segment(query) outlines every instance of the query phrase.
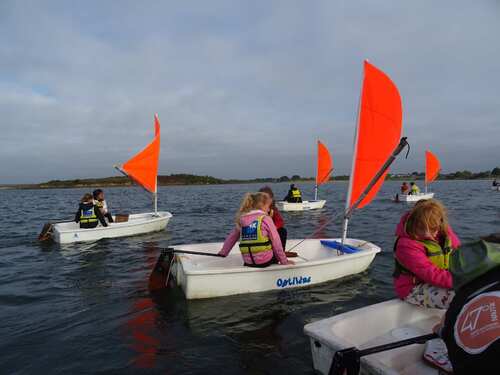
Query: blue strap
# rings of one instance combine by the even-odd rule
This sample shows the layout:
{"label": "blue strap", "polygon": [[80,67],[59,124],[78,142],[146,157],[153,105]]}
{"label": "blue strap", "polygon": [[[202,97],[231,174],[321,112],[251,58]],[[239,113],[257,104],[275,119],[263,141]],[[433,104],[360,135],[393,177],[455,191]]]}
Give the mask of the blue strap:
{"label": "blue strap", "polygon": [[361,251],[359,248],[344,244],[343,246],[339,241],[329,240],[320,240],[320,243],[324,246],[335,249],[348,254],[355,253]]}

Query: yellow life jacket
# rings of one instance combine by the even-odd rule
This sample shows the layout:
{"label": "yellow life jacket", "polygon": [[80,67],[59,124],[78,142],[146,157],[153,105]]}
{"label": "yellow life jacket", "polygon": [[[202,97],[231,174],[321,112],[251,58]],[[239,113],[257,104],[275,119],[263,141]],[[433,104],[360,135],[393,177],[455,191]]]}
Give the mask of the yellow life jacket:
{"label": "yellow life jacket", "polygon": [[247,226],[242,226],[240,232],[240,240],[239,247],[242,254],[250,254],[253,262],[253,255],[258,253],[272,250],[272,244],[269,237],[262,235],[262,221],[266,215],[261,215],[255,220]]}
{"label": "yellow life jacket", "polygon": [[90,208],[92,209],[87,210],[81,209],[80,212],[80,223],[86,223],[97,222],[97,218],[94,207]]}
{"label": "yellow life jacket", "polygon": [[96,206],[100,209],[102,209],[104,206],[103,201],[95,200],[94,201],[95,206]]}
{"label": "yellow life jacket", "polygon": [[[442,247],[438,242],[431,240],[427,240],[417,241],[424,246],[426,251],[426,255],[433,264],[437,267],[444,270],[448,270],[449,268],[450,255],[452,251],[451,239],[447,235],[444,241],[444,245]],[[402,274],[408,274],[413,275],[413,273],[402,265],[395,256],[395,269],[393,273],[393,277],[397,277]],[[394,247],[394,255],[399,238],[399,236],[396,240]]]}
{"label": "yellow life jacket", "polygon": [[299,189],[293,189],[292,192],[292,197],[295,198],[301,198],[301,193]]}

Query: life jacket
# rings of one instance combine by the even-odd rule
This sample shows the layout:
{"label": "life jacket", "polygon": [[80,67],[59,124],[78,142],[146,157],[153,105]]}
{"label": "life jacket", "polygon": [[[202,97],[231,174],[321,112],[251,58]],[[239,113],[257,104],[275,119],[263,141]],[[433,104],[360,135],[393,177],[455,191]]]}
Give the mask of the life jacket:
{"label": "life jacket", "polygon": [[414,194],[418,194],[420,191],[419,187],[417,185],[413,185],[411,188],[411,192]]}
{"label": "life jacket", "polygon": [[[424,246],[426,251],[426,255],[433,264],[437,267],[444,270],[449,270],[450,255],[452,252],[452,247],[451,238],[448,236],[446,236],[443,242],[443,247],[438,242],[431,240],[427,240],[417,241]],[[393,277],[396,278],[403,274],[411,275],[415,276],[411,271],[406,268],[397,260],[396,256],[396,252],[397,244],[400,238],[399,236],[395,241],[394,248],[394,252],[395,268],[393,273]]]}
{"label": "life jacket", "polygon": [[247,226],[242,226],[240,233],[240,240],[239,247],[242,254],[249,254],[252,260],[253,264],[256,264],[253,257],[255,254],[267,251],[272,251],[272,244],[269,237],[263,235],[262,230],[262,221],[266,215],[261,215]]}
{"label": "life jacket", "polygon": [[104,205],[103,201],[95,200],[94,201],[95,206],[96,206],[100,209],[101,209],[105,206]]}
{"label": "life jacket", "polygon": [[98,221],[97,216],[95,212],[95,206],[93,206],[89,209],[87,209],[81,208],[80,213],[80,223],[85,224],[96,222]]}
{"label": "life jacket", "polygon": [[301,198],[301,193],[299,189],[293,189],[292,192],[292,197],[295,198]]}

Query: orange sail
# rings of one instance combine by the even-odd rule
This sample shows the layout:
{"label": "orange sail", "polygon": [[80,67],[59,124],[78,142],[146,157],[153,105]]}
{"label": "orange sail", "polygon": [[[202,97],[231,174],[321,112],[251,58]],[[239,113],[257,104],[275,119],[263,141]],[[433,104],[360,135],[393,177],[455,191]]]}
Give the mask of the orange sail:
{"label": "orange sail", "polygon": [[[402,130],[402,104],[398,89],[388,76],[367,61],[364,62],[364,77],[361,96],[358,123],[355,139],[355,149],[348,196],[347,209],[352,207],[384,164],[399,143]],[[388,171],[386,171],[361,202],[357,208],[361,208],[371,202],[378,192]]]}
{"label": "orange sail", "polygon": [[147,190],[153,193],[157,193],[157,179],[160,148],[160,123],[157,115],[155,115],[155,136],[152,142],[149,144],[141,151],[125,163],[123,165],[121,169],[136,182],[142,186]]}
{"label": "orange sail", "polygon": [[437,177],[441,168],[440,163],[436,156],[434,154],[427,150],[426,153],[426,167],[425,184],[428,184],[434,181]]}
{"label": "orange sail", "polygon": [[316,185],[318,186],[326,182],[328,182],[330,175],[333,170],[333,165],[331,157],[329,152],[325,145],[318,140],[318,149],[317,166]]}

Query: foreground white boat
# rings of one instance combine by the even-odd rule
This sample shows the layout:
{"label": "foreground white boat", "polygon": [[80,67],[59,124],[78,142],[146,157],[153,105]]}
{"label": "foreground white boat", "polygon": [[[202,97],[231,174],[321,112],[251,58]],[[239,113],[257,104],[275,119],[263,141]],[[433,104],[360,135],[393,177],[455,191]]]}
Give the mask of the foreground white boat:
{"label": "foreground white boat", "polygon": [[[226,258],[221,258],[197,255],[176,255],[176,261],[172,271],[178,284],[183,290],[187,299],[195,299],[219,297],[233,295],[308,286],[363,272],[370,265],[380,248],[372,243],[355,239],[347,239],[346,244],[360,248],[358,253],[339,255],[336,250],[323,246],[317,238],[305,241],[295,249],[300,256],[293,258],[295,265],[273,265],[266,268],[255,268],[243,266],[241,255],[237,244]],[[203,244],[180,245],[174,247],[183,250],[216,253],[222,248],[222,243],[205,243]],[[301,240],[291,240],[287,243],[292,247]]]}
{"label": "foreground white boat", "polygon": [[411,203],[416,202],[420,200],[431,199],[435,196],[433,192],[429,192],[427,193],[421,193],[408,195],[406,194],[400,194],[399,197],[399,201]]}
{"label": "foreground white boat", "polygon": [[320,209],[324,207],[326,203],[326,200],[313,200],[309,201],[304,201],[300,203],[294,203],[283,201],[276,201],[276,205],[280,211],[302,211],[307,210]]}
{"label": "foreground white boat", "polygon": [[[309,324],[304,327],[304,331],[310,340],[314,369],[323,374],[328,374],[334,353],[339,350],[354,346],[359,349],[376,346],[431,333],[433,328],[440,320],[445,310],[421,308],[400,300],[395,299],[345,313]],[[366,356],[361,359],[361,374],[376,374],[433,375],[438,375],[439,371],[423,361],[424,346],[415,344]]]}
{"label": "foreground white boat", "polygon": [[95,228],[87,229],[81,229],[78,223],[74,222],[53,223],[52,234],[52,238],[57,242],[63,244],[78,242],[93,241],[99,240],[105,238],[112,238],[136,235],[158,231],[165,229],[172,215],[170,212],[158,212],[157,214],[153,213],[130,214],[127,222],[109,223],[107,227],[99,226]]}
{"label": "foreground white boat", "polygon": [[491,186],[491,190],[496,191],[500,191],[500,186]]}

